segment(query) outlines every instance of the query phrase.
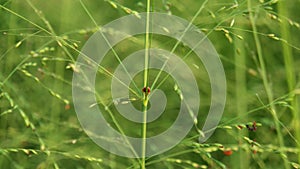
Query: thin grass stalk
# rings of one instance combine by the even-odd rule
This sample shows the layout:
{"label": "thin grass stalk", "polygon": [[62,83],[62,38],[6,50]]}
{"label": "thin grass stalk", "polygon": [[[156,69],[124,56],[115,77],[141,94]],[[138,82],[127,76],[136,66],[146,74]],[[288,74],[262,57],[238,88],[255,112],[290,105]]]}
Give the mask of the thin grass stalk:
{"label": "thin grass stalk", "polygon": [[[4,60],[1,62],[5,63],[3,67],[1,68],[3,73],[3,75],[8,75],[6,79],[3,79],[2,83],[4,84],[11,76],[14,71],[14,67],[18,62],[19,61],[16,50],[12,49],[6,56]],[[17,22],[18,22],[16,17],[10,14],[9,19],[8,27],[12,29],[16,27],[17,27]],[[15,46],[16,44],[16,37],[14,36],[8,36],[7,39],[7,48],[9,48],[11,46]],[[9,123],[10,123],[11,126],[14,122],[10,121],[11,122],[8,122],[7,117],[6,117],[1,120],[1,127],[6,128],[8,124]],[[10,7],[10,8],[14,10],[17,8],[17,4],[15,4],[19,2],[11,2]],[[6,133],[4,133],[5,138],[6,137]]]}
{"label": "thin grass stalk", "polygon": [[[256,24],[255,22],[255,18],[253,10],[257,8],[253,8],[251,2],[253,0],[248,0],[248,8],[251,26],[252,26],[254,40],[256,47],[258,58],[260,69],[260,74],[262,78],[264,87],[268,98],[268,102],[271,103],[273,100],[273,94],[272,89],[267,77],[267,72],[264,61],[262,49],[260,41],[258,37]],[[276,110],[274,104],[270,104],[270,111],[273,118],[277,134],[277,138],[279,142],[280,152],[281,158],[283,159],[284,165],[286,169],[290,169],[290,165],[288,159],[287,161],[287,156],[285,152],[281,151],[285,146],[284,147],[284,142],[280,127],[280,125]]]}
{"label": "thin grass stalk", "polygon": [[[242,40],[236,37],[234,38],[235,44],[234,42],[235,56],[235,72],[236,100],[236,105],[237,117],[244,117],[244,120],[247,121],[247,116],[244,115],[247,111],[247,94],[246,73],[246,55],[245,48],[244,44]],[[234,160],[232,164],[239,164],[234,168],[249,168],[249,156],[246,152],[241,149],[239,151],[239,156],[238,160]],[[238,132],[238,141],[240,145],[244,141],[243,137],[248,134],[247,133],[247,132],[243,130],[239,131]],[[236,31],[235,33],[241,35],[242,37],[243,33],[244,32],[240,31]]]}
{"label": "thin grass stalk", "polygon": [[[50,112],[52,121],[60,121],[59,112],[60,114],[61,108],[62,107],[56,106],[60,104],[60,102],[56,99],[58,98],[53,97],[51,103],[51,110]],[[30,7],[36,11],[36,15],[44,22],[52,36],[56,36],[56,34],[50,23],[44,16],[37,12],[38,10],[30,0],[25,1],[28,3]],[[64,72],[65,68],[64,67],[64,63],[60,62],[55,62],[54,68],[55,74],[56,74],[61,77],[64,77]],[[63,88],[63,84],[62,82],[58,80],[54,80],[53,85],[53,90],[59,90]],[[54,124],[51,128],[55,134],[58,131],[55,131],[55,126]],[[55,52],[59,55],[60,50],[59,52],[59,50]]]}
{"label": "thin grass stalk", "polygon": [[[16,54],[15,50],[13,50],[5,57],[7,58],[3,59],[1,67],[1,72],[3,72],[2,77],[4,74],[8,74],[8,79],[10,76],[12,71],[14,70],[12,66],[15,65],[16,59]],[[0,128],[6,128],[9,126],[7,125],[12,125],[16,122],[12,121],[11,122],[7,116],[6,116],[0,118]],[[17,20],[15,16],[11,15],[9,17],[8,26],[9,30],[11,27],[12,29],[16,27],[17,25]],[[7,48],[8,48],[15,45],[15,40],[16,40],[15,36],[8,36],[7,39]],[[17,8],[17,5],[14,4],[17,2],[12,1],[10,5],[10,8],[13,9]],[[6,159],[4,156],[0,156],[0,164],[4,163]],[[3,138],[7,138],[9,133],[5,132],[1,134],[3,134]],[[0,82],[4,84],[6,79],[0,78],[4,81]],[[3,66],[3,63],[5,63],[5,66]],[[1,112],[4,110],[0,109]]]}
{"label": "thin grass stalk", "polygon": [[[282,42],[283,55],[285,66],[286,77],[289,91],[292,94],[295,88],[296,82],[296,77],[295,71],[293,54],[292,52],[292,48],[288,45],[287,44]],[[291,109],[293,116],[293,124],[295,132],[296,138],[299,142],[300,138],[300,133],[299,114],[299,105],[297,100],[297,96],[292,96],[290,96],[295,98],[290,102],[293,108],[292,111]],[[285,20],[283,20],[280,27],[280,30],[282,38],[286,40],[288,43],[291,40],[290,29],[289,23]],[[279,1],[278,6],[278,11],[279,15],[289,18],[289,15],[287,5],[287,1]],[[300,163],[300,154],[298,154],[298,163]],[[297,146],[300,151],[300,146],[298,143]]]}
{"label": "thin grass stalk", "polygon": [[144,86],[146,90],[145,91],[143,94],[144,95],[143,100],[142,109],[143,113],[143,117],[142,136],[142,161],[141,168],[144,169],[145,169],[146,164],[145,166],[146,147],[147,127],[147,116],[148,98],[148,94],[147,89],[148,85],[149,61],[149,57],[150,39],[150,33],[149,35],[150,27],[150,10],[151,0],[147,0],[147,20],[146,25],[145,44],[145,53],[144,72]]}

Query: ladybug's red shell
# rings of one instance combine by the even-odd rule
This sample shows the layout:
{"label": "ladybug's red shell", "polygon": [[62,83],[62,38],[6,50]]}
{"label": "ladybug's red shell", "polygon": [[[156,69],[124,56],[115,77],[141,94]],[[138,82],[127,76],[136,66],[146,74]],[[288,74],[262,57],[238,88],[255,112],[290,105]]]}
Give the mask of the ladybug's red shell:
{"label": "ladybug's red shell", "polygon": [[148,95],[150,92],[150,87],[145,87],[141,90],[145,93],[147,92]]}

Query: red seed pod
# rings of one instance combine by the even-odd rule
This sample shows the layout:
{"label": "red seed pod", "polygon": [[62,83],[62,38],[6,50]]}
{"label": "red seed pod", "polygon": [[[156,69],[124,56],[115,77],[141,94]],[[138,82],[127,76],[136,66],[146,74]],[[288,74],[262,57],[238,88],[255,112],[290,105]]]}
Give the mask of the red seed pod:
{"label": "red seed pod", "polygon": [[69,110],[70,109],[70,105],[68,104],[65,105],[65,110]]}
{"label": "red seed pod", "polygon": [[229,156],[232,155],[233,151],[230,149],[226,150],[223,151],[223,152],[225,156]]}
{"label": "red seed pod", "polygon": [[243,129],[243,126],[239,125],[236,127],[241,130]]}
{"label": "red seed pod", "polygon": [[252,127],[255,132],[257,129],[256,122],[254,120]]}

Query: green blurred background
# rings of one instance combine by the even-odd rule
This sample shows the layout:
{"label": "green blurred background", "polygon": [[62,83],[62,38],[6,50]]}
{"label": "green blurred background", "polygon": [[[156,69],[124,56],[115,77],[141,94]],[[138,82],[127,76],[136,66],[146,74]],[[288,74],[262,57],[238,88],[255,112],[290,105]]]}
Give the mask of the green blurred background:
{"label": "green blurred background", "polygon": [[[146,168],[279,168],[300,168],[300,139],[299,113],[300,107],[300,88],[299,84],[300,68],[300,29],[299,0],[213,0],[209,1],[199,0],[153,0],[151,4],[152,11],[172,14],[190,21],[206,34],[220,55],[225,70],[227,82],[227,100],[223,117],[214,135],[204,144],[198,144],[198,134],[195,126],[186,138],[171,150],[146,160]],[[56,0],[0,0],[0,168],[39,168],[140,168],[139,160],[125,158],[109,153],[98,146],[85,134],[78,121],[72,102],[72,74],[77,71],[74,65],[80,50],[89,37],[100,27],[122,16],[146,11],[146,1],[136,0],[127,1],[123,0],[64,0],[60,1]],[[164,115],[155,122],[149,124],[147,132],[148,136],[159,134],[171,125],[180,107],[178,92],[174,88],[175,82],[169,77],[160,88],[165,91],[168,101]],[[200,60],[193,53],[185,60],[196,77],[201,97],[201,104],[197,127],[201,129],[210,105],[210,86],[208,76]],[[144,35],[123,41],[114,47],[123,60],[130,53],[144,48]],[[100,108],[111,104],[110,85],[108,81],[113,78],[100,70],[97,76],[97,91],[104,103]],[[111,105],[111,110],[127,134],[138,137],[140,133],[140,125],[126,120]],[[171,50],[177,41],[168,37],[153,35],[151,39],[151,46]],[[112,73],[118,64],[110,51],[102,63]],[[191,50],[181,43],[174,53],[182,57]],[[143,74],[141,73],[134,78],[137,84],[142,88]],[[152,82],[158,72],[152,69],[149,78]],[[246,125],[253,126],[254,121],[258,128],[254,131],[247,129]],[[137,97],[135,105],[139,110],[141,103]],[[201,13],[193,19],[199,8]],[[111,117],[105,115],[109,122]]]}

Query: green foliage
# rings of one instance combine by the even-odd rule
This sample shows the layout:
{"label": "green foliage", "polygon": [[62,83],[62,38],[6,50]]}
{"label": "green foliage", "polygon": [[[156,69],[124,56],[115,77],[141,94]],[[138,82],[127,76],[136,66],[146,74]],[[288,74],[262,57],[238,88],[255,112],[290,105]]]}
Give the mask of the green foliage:
{"label": "green foliage", "polygon": [[[185,44],[179,43],[174,53],[183,58],[190,67],[197,79],[201,100],[199,116],[188,136],[172,149],[160,155],[145,159],[145,168],[300,168],[300,97],[300,34],[299,1],[279,0],[184,0],[161,0],[151,1],[151,8],[145,1],[103,0],[97,1],[65,0],[61,1],[13,0],[0,0],[0,155],[0,168],[39,168],[139,168],[144,163],[139,159],[131,159],[117,156],[106,151],[99,147],[89,138],[80,125],[72,104],[72,73],[79,71],[75,64],[76,59],[82,47],[91,35],[103,25],[122,16],[132,14],[138,17],[138,13],[148,10],[176,15],[191,22],[204,32],[216,48],[224,65],[227,81],[227,101],[222,120],[213,136],[204,144],[198,144],[198,137],[202,134],[200,130],[210,106],[210,86],[208,76],[202,63]],[[149,137],[161,133],[172,125],[180,105],[181,97],[175,81],[163,72],[157,80],[157,87],[166,93],[168,101],[164,114],[155,122],[150,123],[143,127],[139,124],[133,123],[118,114],[113,104],[131,102],[135,107],[142,110],[143,97],[141,91],[145,83],[151,86],[159,72],[150,69],[146,82],[142,72],[134,78],[136,84],[131,83],[131,100],[120,102],[111,99],[110,86],[107,82],[111,80],[118,63],[131,53],[144,48],[145,35],[130,37],[114,47],[114,51],[110,51],[99,68],[96,81],[99,108],[104,110],[106,120],[115,128],[131,136],[141,137],[142,127]],[[146,45],[171,51],[177,42],[173,39],[159,35],[151,35]],[[114,58],[114,52],[118,53],[121,58]]]}

